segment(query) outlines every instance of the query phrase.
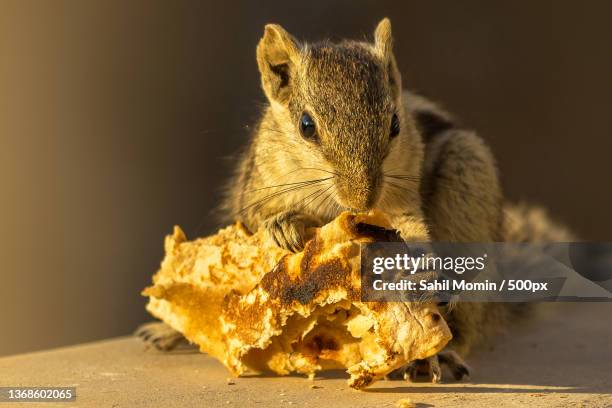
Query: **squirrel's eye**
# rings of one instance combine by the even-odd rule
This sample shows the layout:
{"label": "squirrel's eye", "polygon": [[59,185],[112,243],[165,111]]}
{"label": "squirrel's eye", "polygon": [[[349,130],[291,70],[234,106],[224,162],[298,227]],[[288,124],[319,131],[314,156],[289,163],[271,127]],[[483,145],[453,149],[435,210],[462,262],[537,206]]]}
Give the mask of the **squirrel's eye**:
{"label": "squirrel's eye", "polygon": [[390,138],[393,138],[399,135],[400,130],[400,126],[399,119],[396,113],[392,117],[390,129]]}
{"label": "squirrel's eye", "polygon": [[304,112],[301,116],[299,126],[301,134],[304,138],[312,140],[316,138],[316,127],[314,121],[309,114]]}

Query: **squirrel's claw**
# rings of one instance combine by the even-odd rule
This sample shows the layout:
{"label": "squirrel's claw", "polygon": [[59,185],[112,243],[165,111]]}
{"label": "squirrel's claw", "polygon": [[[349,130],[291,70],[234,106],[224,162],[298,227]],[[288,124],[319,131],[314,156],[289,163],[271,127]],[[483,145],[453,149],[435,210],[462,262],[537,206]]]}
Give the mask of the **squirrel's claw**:
{"label": "squirrel's claw", "polygon": [[465,377],[469,377],[470,373],[470,368],[456,352],[451,350],[445,350],[434,356],[421,360],[415,360],[407,365],[404,374],[404,379],[408,381],[414,382],[424,378],[434,383],[440,383],[442,380],[442,374],[441,365],[446,365],[451,372],[456,381],[460,381]]}
{"label": "squirrel's claw", "polygon": [[185,342],[186,340],[183,335],[166,324],[159,322],[149,322],[138,327],[134,334],[135,336],[140,337],[143,342],[148,346],[152,346],[158,350],[163,351],[169,351],[175,348],[180,344]]}
{"label": "squirrel's claw", "polygon": [[273,239],[279,247],[286,249],[293,252],[298,252],[302,250],[309,237],[308,232],[309,227],[319,226],[320,222],[315,218],[305,214],[293,211],[284,211],[273,216],[264,221],[264,227],[269,237]]}
{"label": "squirrel's claw", "polygon": [[451,350],[444,350],[437,354],[438,359],[440,364],[446,365],[452,373],[455,380],[460,381],[465,377],[469,377],[471,370],[469,366],[465,362],[455,351]]}
{"label": "squirrel's claw", "polygon": [[438,358],[437,356],[433,356],[426,359],[411,361],[406,367],[404,374],[404,379],[407,381],[414,382],[424,377],[433,383],[439,383],[441,380],[442,374]]}

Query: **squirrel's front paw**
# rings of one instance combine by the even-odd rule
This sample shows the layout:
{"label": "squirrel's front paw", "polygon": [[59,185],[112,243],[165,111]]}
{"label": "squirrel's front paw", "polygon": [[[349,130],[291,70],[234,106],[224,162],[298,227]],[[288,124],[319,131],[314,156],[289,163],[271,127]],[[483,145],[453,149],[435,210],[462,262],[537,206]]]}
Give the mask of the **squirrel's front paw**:
{"label": "squirrel's front paw", "polygon": [[264,221],[264,228],[269,237],[275,241],[278,246],[293,252],[297,252],[303,249],[305,242],[309,239],[308,228],[320,226],[320,221],[314,217],[301,213],[293,211],[284,211],[269,218]]}
{"label": "squirrel's front paw", "polygon": [[147,346],[152,346],[161,351],[169,351],[177,347],[179,344],[188,342],[183,335],[166,324],[161,322],[149,322],[138,327],[134,334],[142,339]]}
{"label": "squirrel's front paw", "polygon": [[469,377],[470,373],[470,368],[456,352],[451,350],[445,350],[433,356],[423,360],[416,360],[409,363],[405,370],[404,375],[405,380],[414,382],[423,377],[428,380],[434,383],[439,383],[442,379],[442,371],[441,366],[446,365],[451,372],[456,381],[460,381],[465,377]]}

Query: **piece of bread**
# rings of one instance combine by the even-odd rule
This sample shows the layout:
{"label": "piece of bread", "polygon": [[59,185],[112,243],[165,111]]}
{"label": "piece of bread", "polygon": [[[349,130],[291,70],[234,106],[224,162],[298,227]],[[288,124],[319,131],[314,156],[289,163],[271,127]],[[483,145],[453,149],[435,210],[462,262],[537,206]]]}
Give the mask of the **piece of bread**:
{"label": "piece of bread", "polygon": [[250,371],[271,371],[282,375],[296,372],[312,375],[319,370],[345,367],[350,376],[349,384],[355,388],[362,388],[412,360],[426,358],[439,352],[451,338],[450,330],[432,302],[405,303],[360,302],[360,244],[394,236],[382,214],[359,214],[343,213],[332,222],[317,230],[302,252],[293,254],[279,248],[267,239],[261,230],[252,236],[239,224],[222,229],[217,235],[188,242],[178,226],[165,242],[166,255],[159,271],[153,278],[154,284],[142,293],[150,298],[147,308],[151,313],[182,333],[203,351],[217,358],[236,376]]}

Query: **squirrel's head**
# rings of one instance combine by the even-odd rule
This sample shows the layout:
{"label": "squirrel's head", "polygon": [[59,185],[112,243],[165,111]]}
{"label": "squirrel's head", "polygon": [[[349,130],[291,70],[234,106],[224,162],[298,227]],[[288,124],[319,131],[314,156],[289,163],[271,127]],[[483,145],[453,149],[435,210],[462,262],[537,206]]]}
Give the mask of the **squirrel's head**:
{"label": "squirrel's head", "polygon": [[[295,160],[305,168],[319,168],[335,174],[336,201],[344,207],[361,210],[372,208],[380,200],[385,170],[401,172],[392,165],[398,159],[414,128],[410,118],[406,118],[401,102],[401,80],[392,51],[391,23],[386,17],[377,25],[372,42],[345,41],[337,44],[326,42],[314,44],[300,44],[279,25],[266,25],[264,35],[257,47],[257,58],[263,89],[270,103],[277,137],[284,138],[294,155]],[[402,155],[405,162],[411,159]]]}

